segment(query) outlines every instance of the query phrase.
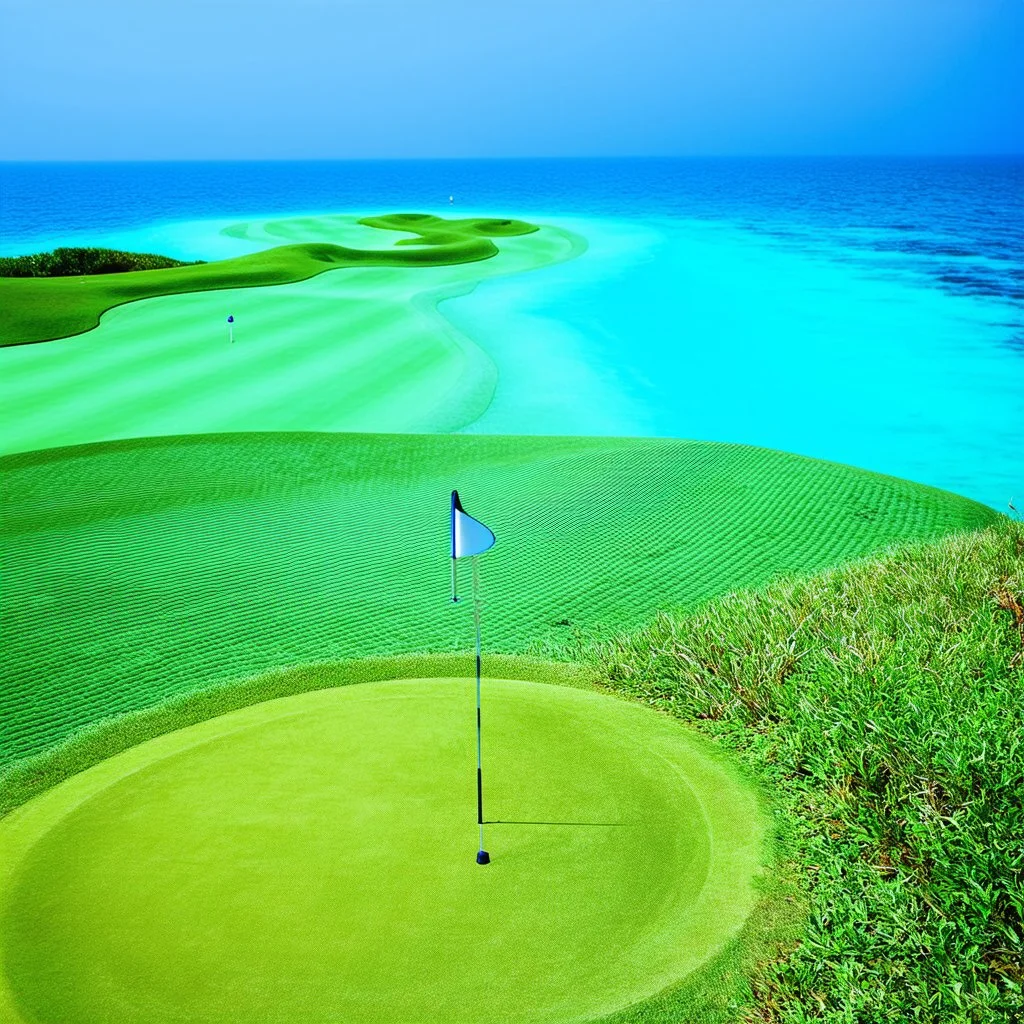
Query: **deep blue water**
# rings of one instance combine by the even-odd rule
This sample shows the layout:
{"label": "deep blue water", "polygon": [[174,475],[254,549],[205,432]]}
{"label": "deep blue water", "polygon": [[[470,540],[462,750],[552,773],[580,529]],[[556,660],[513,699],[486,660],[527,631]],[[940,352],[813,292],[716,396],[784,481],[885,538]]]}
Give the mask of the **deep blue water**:
{"label": "deep blue water", "polygon": [[999,296],[1024,303],[1024,157],[936,159],[703,159],[138,163],[0,163],[0,252],[11,254],[65,237],[80,243],[92,233],[106,234],[168,221],[314,211],[436,208],[454,194],[462,208],[612,216],[661,216],[723,220],[802,245],[842,243],[852,258],[895,255],[905,267],[909,258],[941,288],[960,294]]}

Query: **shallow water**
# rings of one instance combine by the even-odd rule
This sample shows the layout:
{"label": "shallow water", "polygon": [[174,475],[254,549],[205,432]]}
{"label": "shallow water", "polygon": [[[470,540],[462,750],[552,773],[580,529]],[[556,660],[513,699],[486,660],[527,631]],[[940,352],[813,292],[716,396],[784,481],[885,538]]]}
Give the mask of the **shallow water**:
{"label": "shallow water", "polygon": [[957,491],[1003,509],[1024,487],[1024,161],[520,161],[392,164],[164,165],[9,165],[3,168],[5,253],[87,241],[196,258],[218,258],[259,247],[218,233],[228,221],[258,214],[416,209],[447,213],[485,212],[540,218],[564,225],[588,238],[588,252],[570,263],[482,283],[473,294],[444,302],[442,312],[495,359],[500,377],[493,403],[471,429],[484,432],[660,435],[737,441],[842,461]]}
{"label": "shallow water", "polygon": [[[911,276],[891,270],[869,271],[857,265],[800,252],[731,225],[675,221],[622,224],[594,221],[570,224],[590,240],[592,249],[583,259],[532,274],[485,282],[470,296],[444,304],[444,314],[471,337],[481,338],[504,372],[493,404],[472,429],[490,432],[547,432],[676,436],[754,444],[857,465],[967,494],[1000,508],[1024,489],[1024,357],[1007,344],[1001,320],[1014,316],[1012,304],[923,287]],[[560,359],[544,361],[553,350]]]}

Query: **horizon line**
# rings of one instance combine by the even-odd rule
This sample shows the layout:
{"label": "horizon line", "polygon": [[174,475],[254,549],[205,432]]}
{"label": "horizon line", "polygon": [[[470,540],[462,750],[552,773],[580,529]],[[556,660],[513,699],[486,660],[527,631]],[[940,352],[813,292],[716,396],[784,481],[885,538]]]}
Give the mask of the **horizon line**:
{"label": "horizon line", "polygon": [[46,164],[198,164],[309,163],[413,163],[586,161],[789,160],[837,160],[860,159],[868,160],[975,159],[1009,160],[1024,159],[1024,151],[984,151],[976,152],[950,151],[946,152],[837,152],[653,154],[623,154],[483,156],[328,156],[306,157],[134,157],[105,158],[0,157],[0,164],[19,165]]}

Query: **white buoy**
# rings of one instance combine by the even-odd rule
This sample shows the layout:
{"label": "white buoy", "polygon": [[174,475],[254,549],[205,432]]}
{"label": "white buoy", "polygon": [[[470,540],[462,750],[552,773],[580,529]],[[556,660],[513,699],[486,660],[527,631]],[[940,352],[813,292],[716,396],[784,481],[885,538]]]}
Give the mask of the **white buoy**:
{"label": "white buoy", "polygon": [[449,204],[452,205],[453,203],[453,197],[451,194],[449,197]]}

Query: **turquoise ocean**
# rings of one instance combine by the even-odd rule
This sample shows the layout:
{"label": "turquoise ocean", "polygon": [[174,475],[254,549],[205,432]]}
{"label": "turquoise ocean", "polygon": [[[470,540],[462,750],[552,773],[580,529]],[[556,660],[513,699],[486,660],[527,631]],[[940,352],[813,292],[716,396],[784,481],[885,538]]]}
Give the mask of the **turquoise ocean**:
{"label": "turquoise ocean", "polygon": [[500,369],[494,403],[469,429],[484,432],[679,436],[754,444],[847,463],[949,489],[1005,510],[1010,501],[1024,508],[1024,159],[965,159],[586,160],[82,164],[0,164],[0,254],[9,255],[67,245],[110,245],[199,260],[238,254],[237,242],[219,233],[230,220],[317,213],[423,211],[449,215],[521,216],[568,227],[588,240],[587,252],[569,263],[483,282],[470,294],[442,303],[443,315],[489,353]]}

